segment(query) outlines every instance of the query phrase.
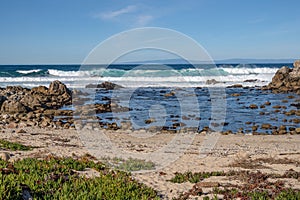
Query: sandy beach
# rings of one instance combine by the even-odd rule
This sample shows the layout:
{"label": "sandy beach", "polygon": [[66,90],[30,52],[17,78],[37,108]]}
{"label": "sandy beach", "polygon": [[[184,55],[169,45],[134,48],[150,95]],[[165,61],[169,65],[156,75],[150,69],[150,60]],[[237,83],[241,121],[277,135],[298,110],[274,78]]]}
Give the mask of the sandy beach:
{"label": "sandy beach", "polygon": [[[297,172],[300,170],[300,154],[299,149],[300,139],[300,135],[221,135],[216,144],[204,158],[199,158],[199,147],[206,136],[196,134],[192,144],[184,151],[181,157],[163,168],[149,172],[132,174],[135,179],[155,189],[162,199],[167,199],[178,198],[180,194],[185,193],[192,189],[194,184],[188,182],[182,183],[173,183],[169,181],[175,173],[194,172],[209,172],[222,171],[227,172],[232,171],[241,172],[245,171],[254,172],[258,171],[270,174],[283,174],[292,169]],[[50,155],[61,157],[71,157],[76,158],[91,152],[83,145],[78,132],[75,130],[60,130],[33,128],[25,128],[21,131],[18,129],[2,129],[1,139],[37,147],[30,151],[5,151],[11,155],[9,161],[13,161],[27,157],[42,158]],[[173,134],[157,134],[149,139],[143,139],[136,137],[130,137],[130,147],[128,143],[129,134],[125,132],[118,131],[118,133],[111,131],[106,131],[105,133],[113,143],[129,152],[149,152],[157,150],[168,143],[174,136]],[[209,193],[216,185],[221,187],[227,184],[244,184],[241,180],[225,176],[213,176],[200,182],[208,184],[202,188],[204,195],[209,196]],[[289,178],[283,178],[285,186],[296,189],[300,189],[299,179]],[[189,195],[190,200],[198,196]]]}

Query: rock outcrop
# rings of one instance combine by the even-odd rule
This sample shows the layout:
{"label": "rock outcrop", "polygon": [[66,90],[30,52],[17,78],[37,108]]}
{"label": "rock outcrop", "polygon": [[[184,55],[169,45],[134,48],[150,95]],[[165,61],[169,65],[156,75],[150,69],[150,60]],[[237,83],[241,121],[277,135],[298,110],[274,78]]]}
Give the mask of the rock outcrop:
{"label": "rock outcrop", "polygon": [[272,82],[268,85],[262,88],[263,89],[267,90],[271,90],[275,93],[281,93],[294,92],[298,94],[300,94],[300,60],[298,60],[294,62],[293,68],[289,68],[285,66],[284,66],[278,70],[272,79]]}
{"label": "rock outcrop", "polygon": [[27,111],[26,107],[21,103],[19,101],[13,100],[8,100],[4,101],[1,107],[1,112],[14,114],[15,113],[26,113]]}
{"label": "rock outcrop", "polygon": [[47,109],[57,109],[63,106],[63,105],[67,105],[71,104],[72,97],[71,92],[64,84],[59,81],[55,81],[50,84],[49,89],[47,87],[41,86],[30,89],[19,87],[21,86],[8,86],[7,88],[0,90],[0,108],[2,113],[23,113],[29,111],[34,111],[42,108]]}
{"label": "rock outcrop", "polygon": [[117,84],[106,81],[100,84],[92,84],[86,85],[86,88],[102,88],[107,90],[111,90],[123,88],[123,87]]}
{"label": "rock outcrop", "polygon": [[[55,115],[58,114],[59,115],[72,116],[72,111],[65,111],[59,110],[62,106],[72,104],[72,93],[64,84],[59,81],[55,81],[50,84],[49,89],[45,86],[41,86],[30,89],[25,88],[18,86],[8,86],[5,88],[0,88],[0,125],[13,128],[20,126],[26,127],[27,126],[36,126],[45,127],[49,126],[53,127],[57,125],[57,121],[53,121]],[[57,112],[48,112],[56,109]]]}

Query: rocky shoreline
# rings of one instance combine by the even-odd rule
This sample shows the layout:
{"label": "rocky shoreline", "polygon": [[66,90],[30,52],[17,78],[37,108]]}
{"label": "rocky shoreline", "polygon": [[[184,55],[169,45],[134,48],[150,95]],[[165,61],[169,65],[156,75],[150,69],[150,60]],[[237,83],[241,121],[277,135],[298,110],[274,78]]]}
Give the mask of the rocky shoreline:
{"label": "rocky shoreline", "polygon": [[[0,88],[0,105],[1,111],[0,120],[0,124],[2,128],[15,128],[34,127],[47,128],[45,127],[53,128],[62,127],[67,128],[71,127],[72,120],[71,118],[73,114],[71,110],[60,110],[63,106],[72,104],[72,93],[64,84],[59,81],[53,81],[49,86],[49,88],[43,86],[35,87],[31,89],[24,88],[19,86],[9,86],[5,88]],[[67,122],[63,122],[59,120],[56,121],[54,120],[55,116],[70,116],[70,118]]]}
{"label": "rocky shoreline", "polygon": [[[230,195],[234,195],[229,191],[244,191],[248,192],[252,189],[262,189],[274,194],[287,190],[300,191],[299,178],[300,165],[299,164],[300,154],[299,150],[300,134],[300,128],[289,128],[285,126],[276,126],[266,123],[260,126],[249,121],[252,127],[251,138],[241,129],[237,134],[230,131],[223,132],[216,144],[207,154],[205,158],[200,158],[199,146],[207,139],[205,135],[211,132],[210,128],[205,126],[202,130],[192,129],[176,122],[179,126],[183,127],[184,133],[198,133],[187,149],[181,149],[182,156],[166,167],[147,173],[133,173],[132,178],[156,190],[161,199],[199,198],[209,197],[214,198],[216,194],[219,199],[232,199]],[[121,123],[121,127],[115,123],[109,123],[99,122],[99,118],[95,117],[96,113],[127,112],[129,108],[121,106],[107,99],[107,103],[101,103],[86,105],[85,102],[89,100],[83,92],[75,90],[71,91],[61,81],[54,81],[47,87],[41,86],[30,89],[10,86],[0,89],[0,119],[1,141],[25,145],[30,147],[30,151],[13,150],[1,148],[0,158],[4,161],[15,163],[25,158],[44,159],[48,157],[65,157],[77,159],[90,153],[88,148],[82,139],[78,129],[88,129],[87,133],[92,136],[99,134],[99,128],[103,128],[112,143],[128,152],[135,153],[150,153],[162,148],[172,140],[176,132],[157,128],[149,131],[157,131],[164,134],[153,134],[151,138],[131,137],[146,134],[146,130],[132,130],[131,123]],[[267,86],[259,89],[267,89],[275,93],[289,93],[288,99],[294,99],[299,91],[295,82],[288,87],[286,82],[280,86],[275,82],[291,80],[291,75],[295,68],[284,73],[283,67],[276,74],[273,81]],[[300,113],[298,103],[294,100],[291,111],[283,105],[273,105],[267,99],[263,99],[264,104],[254,104],[247,105],[247,111],[252,111],[261,116],[267,114],[257,111],[262,107],[276,108],[275,113],[283,113],[287,116],[293,116],[290,120],[299,119]],[[215,176],[201,179],[197,183],[185,182],[176,183],[169,181],[181,174],[201,173],[212,173],[235,174],[231,176]],[[99,89],[104,92],[115,88],[115,84],[107,83],[88,86],[92,89]],[[232,86],[239,88],[241,93],[234,93],[228,96],[235,102],[239,102],[244,89],[239,86]],[[258,133],[258,128],[271,131],[272,135]],[[75,111],[63,108],[75,104]],[[162,95],[169,98],[176,94],[170,92]],[[149,119],[145,123],[149,124],[154,123],[155,119]],[[108,147],[107,152],[109,156],[114,156]],[[284,74],[286,78],[275,78],[280,76]],[[82,121],[73,118],[78,115]],[[97,142],[97,137],[91,139]],[[175,153],[170,150],[169,154]],[[187,118],[192,116],[181,116]],[[8,168],[3,168],[3,172]],[[94,173],[91,177],[96,177]],[[287,103],[291,105],[291,101]]]}
{"label": "rocky shoreline", "polygon": [[[84,128],[89,129],[102,129],[120,131],[129,130],[133,130],[132,126],[130,122],[122,122],[118,124],[114,122],[100,122],[100,118],[96,114],[102,113],[121,112],[128,112],[131,108],[123,107],[113,102],[108,98],[106,103],[85,104],[89,99],[83,91],[75,90],[71,91],[66,85],[59,81],[55,81],[50,84],[48,88],[44,86],[35,87],[31,89],[24,88],[19,86],[8,86],[5,88],[0,88],[0,128],[19,128],[32,127],[62,129],[80,129]],[[274,93],[292,93],[296,95],[300,94],[300,61],[295,61],[294,68],[281,67],[273,77],[272,82],[259,89],[272,91]],[[185,127],[185,123],[173,123],[174,130],[171,130],[166,127],[152,127],[145,131],[167,133],[182,133],[197,132],[204,135],[212,131],[209,127],[205,127],[200,130],[192,127]],[[289,134],[300,134],[300,128],[296,127],[287,127],[283,125],[277,127],[267,123],[263,123],[260,127],[254,124],[252,127],[252,135],[258,135],[262,133],[256,132],[258,128],[266,130],[270,130],[272,134],[276,135]],[[296,118],[290,120],[297,124],[300,122],[297,118],[300,114],[299,108],[300,104],[296,102],[291,104],[295,109],[286,112],[286,106],[273,106],[278,112],[282,112],[287,116],[295,116]],[[87,85],[86,88],[106,91],[123,88],[121,86],[108,82],[104,82],[97,85]],[[249,110],[255,110],[259,108],[264,108],[271,105],[267,100],[263,105],[249,104]],[[176,92],[172,91],[163,95],[166,98],[174,96]],[[232,96],[238,101],[241,94],[235,92]],[[150,124],[156,121],[150,118],[145,120],[145,124]],[[227,88],[244,88],[240,85],[234,85]],[[222,134],[226,135],[235,133],[230,131],[223,131]],[[69,106],[72,104],[74,109],[64,109],[64,106]],[[79,116],[79,120],[75,120],[73,116]],[[237,133],[243,133],[243,127],[239,127],[242,128]],[[264,115],[264,112],[259,112],[258,115]],[[183,119],[188,119],[188,116],[182,116]],[[223,124],[225,127],[227,124]]]}
{"label": "rocky shoreline", "polygon": [[298,60],[293,63],[294,68],[289,68],[285,66],[284,66],[278,70],[272,79],[272,82],[270,83],[266,86],[262,87],[263,90],[270,90],[275,93],[285,93],[292,92],[298,94],[300,94],[300,60]]}

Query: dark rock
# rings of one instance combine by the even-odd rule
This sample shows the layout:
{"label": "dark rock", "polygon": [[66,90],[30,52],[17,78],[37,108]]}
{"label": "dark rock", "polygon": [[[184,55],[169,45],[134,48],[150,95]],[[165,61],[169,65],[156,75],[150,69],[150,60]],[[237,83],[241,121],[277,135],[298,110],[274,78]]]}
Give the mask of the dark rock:
{"label": "dark rock", "polygon": [[150,118],[144,121],[146,123],[144,124],[149,124],[157,121],[153,118]]}
{"label": "dark rock", "polygon": [[282,130],[286,131],[287,129],[285,125],[281,125],[279,128],[279,130]]}
{"label": "dark rock", "polygon": [[173,91],[170,92],[165,94],[164,97],[170,97],[175,96],[176,93]]}
{"label": "dark rock", "polygon": [[242,95],[238,93],[234,93],[232,94],[231,95],[231,96],[236,97],[240,96]]}
{"label": "dark rock", "polygon": [[242,84],[236,84],[234,85],[226,87],[228,88],[242,88],[243,87]]}
{"label": "dark rock", "polygon": [[18,101],[14,100],[7,100],[5,101],[4,101],[1,107],[1,112],[10,113],[23,113],[27,112],[27,110],[25,106]]}
{"label": "dark rock", "polygon": [[265,112],[261,112],[258,114],[262,115],[265,115]]}
{"label": "dark rock", "polygon": [[291,106],[293,106],[297,108],[298,109],[300,109],[300,103],[292,103]]}
{"label": "dark rock", "polygon": [[39,87],[35,87],[30,90],[33,92],[38,93],[46,95],[48,94],[48,88],[44,86],[37,86]]}
{"label": "dark rock", "polygon": [[267,106],[271,105],[271,102],[267,101],[266,103],[265,101],[265,105],[269,105]]}
{"label": "dark rock", "polygon": [[71,95],[71,91],[66,87],[66,85],[61,82],[57,80],[52,82],[51,82],[49,87],[48,92],[50,95],[57,95],[55,96],[66,94]]}
{"label": "dark rock", "polygon": [[260,108],[265,108],[265,105],[261,105]]}
{"label": "dark rock", "polygon": [[282,93],[293,92],[300,94],[300,68],[299,64],[300,62],[299,60],[294,62],[294,68],[291,69],[285,66],[279,69],[276,73],[272,79],[272,81],[269,85],[262,89],[267,89],[271,90],[275,93],[282,92]]}
{"label": "dark rock", "polygon": [[20,129],[15,132],[17,133],[27,133],[24,129]]}
{"label": "dark rock", "polygon": [[257,82],[259,80],[257,79],[249,79],[247,80],[243,81],[245,82]]}
{"label": "dark rock", "polygon": [[259,126],[252,126],[252,131],[257,131],[258,127]]}
{"label": "dark rock", "polygon": [[214,79],[209,79],[211,80],[207,80],[206,83],[208,85],[214,84],[212,85],[219,83],[219,82]]}
{"label": "dark rock", "polygon": [[86,85],[86,88],[103,88],[107,90],[111,90],[123,88],[123,87],[114,83],[108,82],[106,81],[100,84],[90,84]]}
{"label": "dark rock", "polygon": [[300,123],[300,119],[299,118],[295,118],[294,120],[293,118],[293,121],[295,124],[299,124]]}
{"label": "dark rock", "polygon": [[0,109],[4,101],[6,101],[8,99],[4,96],[0,95]]}
{"label": "dark rock", "polygon": [[258,106],[254,104],[252,104],[248,107],[251,109],[258,109]]}
{"label": "dark rock", "polygon": [[271,129],[272,125],[271,127],[271,124],[262,124],[261,127],[263,129]]}
{"label": "dark rock", "polygon": [[25,95],[25,97],[24,95],[20,101],[22,104],[28,107],[32,110],[36,110],[37,108],[42,107],[42,105],[40,101],[35,96],[28,94]]}

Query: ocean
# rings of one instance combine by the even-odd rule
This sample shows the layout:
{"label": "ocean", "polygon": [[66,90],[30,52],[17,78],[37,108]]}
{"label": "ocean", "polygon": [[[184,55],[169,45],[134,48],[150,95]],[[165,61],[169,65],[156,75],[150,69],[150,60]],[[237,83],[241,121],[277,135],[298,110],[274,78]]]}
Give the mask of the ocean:
{"label": "ocean", "polygon": [[[120,127],[123,122],[131,122],[133,129],[150,129],[157,126],[161,130],[178,130],[182,129],[199,131],[209,128],[218,131],[231,131],[251,134],[253,131],[265,134],[270,134],[281,126],[291,130],[299,127],[299,121],[295,115],[286,115],[287,112],[298,109],[290,105],[299,103],[300,96],[295,94],[274,94],[270,91],[260,90],[257,86],[267,85],[280,67],[285,66],[292,67],[291,62],[281,64],[219,64],[215,66],[202,64],[196,66],[179,64],[165,65],[124,65],[111,65],[107,67],[102,65],[81,66],[77,65],[1,65],[0,70],[0,87],[5,87],[9,85],[19,85],[30,88],[41,85],[48,86],[51,81],[58,80],[64,83],[70,88],[80,89],[85,91],[86,104],[98,103],[107,104],[112,102],[130,109],[125,112],[97,113],[97,117],[102,124],[116,122]],[[109,81],[120,85],[125,88],[115,90],[93,89],[85,89],[86,85],[100,83],[104,81]],[[244,88],[232,88],[228,87],[240,83]],[[257,105],[257,109],[250,109],[251,104]],[[63,109],[73,109],[73,105],[62,108]],[[270,128],[264,128],[263,124],[268,124]],[[266,101],[271,102],[270,106],[265,105]],[[208,83],[215,79],[213,84]],[[154,119],[150,123],[148,119]]]}
{"label": "ocean", "polygon": [[[214,66],[210,65],[200,64],[195,66],[184,64],[157,65],[153,64],[149,65],[140,65],[120,64],[107,66],[101,65],[84,66],[76,65],[0,65],[0,87],[4,87],[8,85],[19,85],[30,88],[41,85],[48,86],[50,82],[58,79],[66,84],[69,88],[84,88],[87,84],[96,82],[109,81],[128,87],[155,87],[159,86],[174,87],[209,87],[213,85],[206,85],[206,81],[214,79],[219,82],[215,86],[227,86],[235,84],[242,84],[246,86],[260,86],[265,85],[270,82],[272,77],[279,68],[284,65],[292,68],[292,63],[285,63],[281,64],[218,64]],[[248,80],[256,80],[254,81],[246,81]]]}

